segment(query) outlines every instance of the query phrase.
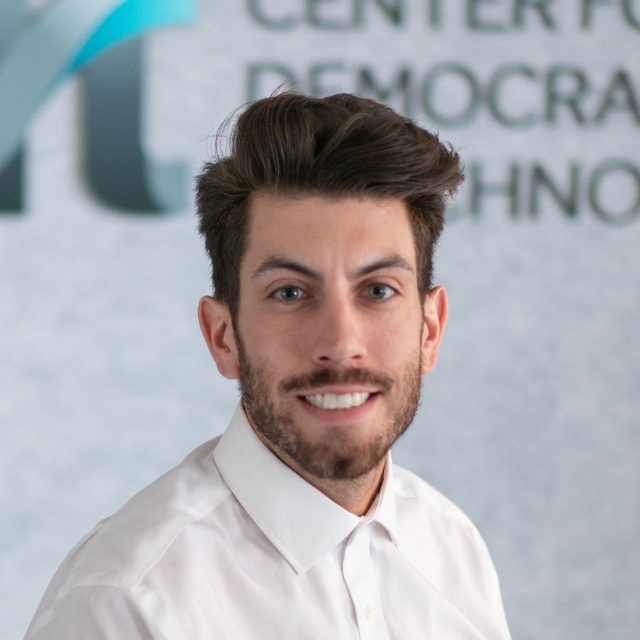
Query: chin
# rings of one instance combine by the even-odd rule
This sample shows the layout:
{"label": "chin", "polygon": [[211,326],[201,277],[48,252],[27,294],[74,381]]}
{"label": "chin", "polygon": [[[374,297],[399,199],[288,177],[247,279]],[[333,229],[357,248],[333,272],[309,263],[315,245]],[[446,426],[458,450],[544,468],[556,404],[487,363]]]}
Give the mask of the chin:
{"label": "chin", "polygon": [[381,433],[372,438],[370,433],[364,438],[354,438],[347,427],[333,427],[327,428],[327,432],[321,440],[312,440],[305,438],[300,434],[297,438],[289,439],[282,450],[295,465],[309,474],[321,479],[354,479],[363,476],[377,468],[383,461],[395,438],[391,441]]}

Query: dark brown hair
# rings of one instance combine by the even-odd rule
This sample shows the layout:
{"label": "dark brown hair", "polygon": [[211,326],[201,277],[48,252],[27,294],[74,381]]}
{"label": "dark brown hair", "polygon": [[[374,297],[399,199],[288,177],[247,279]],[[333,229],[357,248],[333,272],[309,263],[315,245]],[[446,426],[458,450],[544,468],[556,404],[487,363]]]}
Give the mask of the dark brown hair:
{"label": "dark brown hair", "polygon": [[406,201],[414,234],[419,272],[418,287],[423,299],[431,286],[433,251],[443,226],[446,201],[463,179],[458,156],[452,149],[443,145],[436,135],[423,129],[385,105],[349,94],[340,94],[323,98],[314,98],[292,93],[284,93],[254,102],[239,117],[231,135],[229,155],[205,164],[196,184],[197,204],[201,232],[212,264],[212,278],[215,295],[229,306],[234,320],[238,310],[240,264],[248,243],[249,200],[253,192],[264,189],[279,193],[319,195],[330,197],[396,197]]}

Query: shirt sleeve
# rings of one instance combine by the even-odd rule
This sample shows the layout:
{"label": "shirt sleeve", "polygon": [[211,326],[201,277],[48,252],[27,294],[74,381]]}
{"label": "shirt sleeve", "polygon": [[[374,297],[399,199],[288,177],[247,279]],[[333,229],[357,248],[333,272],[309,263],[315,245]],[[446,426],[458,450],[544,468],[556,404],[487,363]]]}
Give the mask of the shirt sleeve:
{"label": "shirt sleeve", "polygon": [[113,587],[97,586],[75,587],[64,597],[56,602],[53,607],[35,619],[26,634],[24,640],[165,640],[165,636],[158,630],[155,624],[147,620],[130,593]]}

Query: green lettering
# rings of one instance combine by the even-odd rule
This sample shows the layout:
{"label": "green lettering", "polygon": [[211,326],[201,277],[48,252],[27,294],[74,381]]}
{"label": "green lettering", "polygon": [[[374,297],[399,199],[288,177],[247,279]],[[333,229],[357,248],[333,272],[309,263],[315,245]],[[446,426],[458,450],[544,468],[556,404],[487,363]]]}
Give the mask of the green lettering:
{"label": "green lettering", "polygon": [[386,18],[388,22],[395,26],[399,26],[404,22],[405,12],[405,0],[373,0],[373,4],[379,8]]}
{"label": "green lettering", "polygon": [[[309,25],[319,29],[339,31],[351,29],[363,26],[363,0],[307,0],[307,21]],[[344,7],[352,9],[350,15],[344,15],[338,18],[324,15],[327,10],[326,5],[335,5],[337,1],[339,8]],[[327,11],[331,12],[333,7],[329,6]]]}
{"label": "green lettering", "polygon": [[[582,103],[590,89],[587,78],[583,72],[577,68],[559,65],[551,68],[547,76],[546,89],[547,101],[545,113],[545,118],[547,122],[556,124],[558,117],[559,107],[566,106],[576,122],[583,124],[586,120],[582,107]],[[571,84],[567,89],[564,85],[566,80]]]}
{"label": "green lettering", "polygon": [[634,10],[631,5],[633,0],[623,0],[623,8],[625,19],[628,24],[635,29],[640,30],[640,19],[634,12]]}
{"label": "green lettering", "polygon": [[485,181],[482,173],[482,166],[478,163],[472,164],[468,174],[469,178],[470,200],[470,213],[474,216],[482,215],[483,209],[482,205],[484,200],[487,196],[496,196],[507,197],[509,204],[509,212],[512,218],[518,217],[519,213],[519,200],[520,166],[514,162],[509,163],[509,175],[506,182],[491,182]]}
{"label": "green lettering", "polygon": [[537,77],[536,71],[527,65],[519,64],[515,64],[502,67],[492,76],[488,86],[487,95],[487,100],[489,111],[497,121],[505,127],[516,128],[523,128],[531,126],[540,120],[532,110],[519,116],[507,115],[501,106],[501,102],[500,97],[503,96],[502,90],[508,79],[519,76],[536,81]]}
{"label": "green lettering", "polygon": [[395,103],[399,96],[402,106],[403,115],[411,118],[411,80],[412,78],[411,69],[407,67],[400,67],[392,78],[390,82],[384,85],[379,82],[371,68],[367,67],[362,67],[359,71],[357,79],[357,87],[356,92],[363,97],[372,97],[386,103]]}
{"label": "green lettering", "polygon": [[274,18],[266,14],[263,10],[263,4],[268,4],[257,0],[248,0],[247,7],[252,18],[261,26],[272,30],[288,30],[296,26],[301,23],[301,19],[290,13],[279,18]]}
{"label": "green lettering", "polygon": [[601,104],[594,118],[594,122],[602,123],[611,111],[617,111],[630,112],[636,122],[640,124],[640,106],[637,93],[632,84],[631,79],[625,70],[618,70],[613,76],[611,81],[605,93]]}
{"label": "green lettering", "polygon": [[[471,121],[477,111],[481,98],[481,88],[478,80],[468,68],[456,63],[443,63],[434,66],[424,77],[420,93],[421,103],[426,115],[436,124],[450,127],[463,126]],[[467,89],[468,95],[468,101],[459,112],[454,114],[439,112],[435,105],[437,96],[437,83],[448,76],[460,78]],[[448,106],[451,100],[446,100]]]}
{"label": "green lettering", "polygon": [[505,31],[505,25],[498,22],[482,21],[480,14],[480,8],[484,5],[494,5],[501,0],[467,0],[467,26],[474,31],[491,32],[501,32]]}
{"label": "green lettering", "polygon": [[593,11],[594,5],[612,6],[612,0],[581,0],[581,20],[580,24],[583,29],[591,29],[593,25]]}
{"label": "green lettering", "polygon": [[[588,199],[593,212],[604,222],[617,225],[629,223],[640,215],[640,171],[636,165],[624,160],[609,160],[598,166],[591,176],[588,187]],[[635,197],[629,206],[619,211],[613,211],[605,208],[605,203],[618,202],[619,198],[601,198],[600,193],[602,182],[615,173],[626,175],[630,178],[635,188]]]}
{"label": "green lettering", "polygon": [[427,8],[427,15],[428,23],[431,27],[438,28],[442,27],[442,10],[441,12],[442,5],[441,0],[429,0]]}
{"label": "green lettering", "polygon": [[531,173],[531,181],[529,197],[529,214],[533,217],[537,217],[540,211],[540,197],[542,188],[549,194],[567,217],[572,218],[576,218],[578,211],[579,179],[580,169],[576,164],[572,163],[570,167],[570,172],[569,183],[563,194],[557,183],[553,182],[551,177],[541,165],[537,164],[533,165]]}
{"label": "green lettering", "polygon": [[339,83],[333,85],[324,83],[324,76],[328,73],[340,73],[345,71],[343,62],[333,61],[335,62],[328,62],[312,64],[309,68],[308,80],[309,82],[309,92],[311,96],[319,97],[339,93],[347,89],[343,84]]}
{"label": "green lettering", "polygon": [[271,94],[277,87],[285,85],[291,88],[295,88],[299,86],[295,73],[288,67],[279,63],[264,62],[249,65],[247,71],[247,100],[252,101]]}
{"label": "green lettering", "polygon": [[530,9],[537,11],[542,24],[549,30],[556,30],[556,24],[549,7],[553,0],[515,0],[514,6],[513,21],[514,25],[520,27],[524,27],[524,20],[525,10]]}

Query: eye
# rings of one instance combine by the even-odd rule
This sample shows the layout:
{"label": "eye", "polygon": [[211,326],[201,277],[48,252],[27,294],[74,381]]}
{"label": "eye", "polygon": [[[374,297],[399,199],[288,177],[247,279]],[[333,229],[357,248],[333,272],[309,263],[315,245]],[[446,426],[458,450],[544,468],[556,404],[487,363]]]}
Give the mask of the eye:
{"label": "eye", "polygon": [[391,298],[397,294],[396,290],[390,286],[384,283],[375,283],[366,287],[366,293],[367,297],[373,300],[386,300]]}
{"label": "eye", "polygon": [[292,285],[288,285],[279,288],[272,293],[271,295],[277,300],[285,302],[291,302],[296,301],[302,299],[305,295],[304,291],[301,287]]}

